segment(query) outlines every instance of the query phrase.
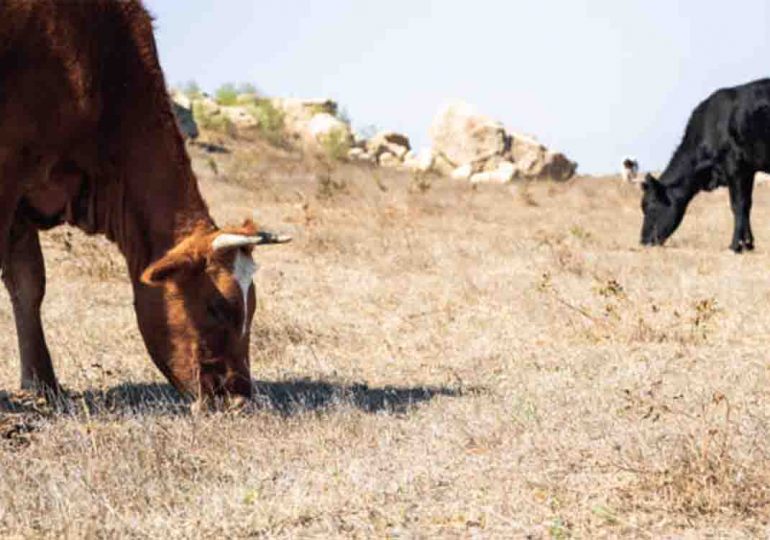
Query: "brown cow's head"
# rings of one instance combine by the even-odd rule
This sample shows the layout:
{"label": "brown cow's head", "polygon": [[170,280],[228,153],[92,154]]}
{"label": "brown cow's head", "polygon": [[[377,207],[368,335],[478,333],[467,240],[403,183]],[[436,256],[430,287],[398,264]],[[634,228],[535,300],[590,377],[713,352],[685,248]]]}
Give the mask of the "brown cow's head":
{"label": "brown cow's head", "polygon": [[252,258],[252,250],[255,245],[286,242],[290,238],[259,231],[252,222],[248,221],[240,228],[210,231],[196,231],[148,267],[141,276],[141,281],[150,287],[137,286],[136,305],[140,328],[154,362],[175,387],[181,392],[199,398],[203,404],[218,400],[237,401],[250,397],[252,391],[248,353],[250,325],[255,307],[255,293],[251,278],[258,267]]}

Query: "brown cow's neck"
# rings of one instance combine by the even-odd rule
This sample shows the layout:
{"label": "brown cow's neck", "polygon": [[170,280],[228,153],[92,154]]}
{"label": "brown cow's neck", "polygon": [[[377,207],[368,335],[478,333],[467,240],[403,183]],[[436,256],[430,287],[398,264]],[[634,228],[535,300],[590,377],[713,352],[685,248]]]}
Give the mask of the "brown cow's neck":
{"label": "brown cow's neck", "polygon": [[104,234],[116,243],[126,258],[132,279],[137,282],[143,270],[196,228],[211,229],[214,225],[199,191],[183,141],[175,122],[162,71],[158,63],[151,22],[139,2],[110,3],[108,22],[113,34],[107,47],[90,47],[82,56],[93,54],[91,71],[99,76],[83,85],[95,92],[90,103],[86,92],[83,99],[98,110],[94,134],[85,137],[96,145],[82,152],[85,156],[86,188],[68,219],[88,232]]}
{"label": "brown cow's neck", "polygon": [[108,164],[100,167],[100,172],[86,184],[84,197],[75,213],[73,222],[88,233],[101,233],[116,243],[126,259],[131,279],[136,283],[144,269],[196,229],[211,230],[215,225],[201,196],[182,140],[174,124],[159,126],[156,121],[154,126],[144,126],[140,136],[123,132],[118,141],[132,141],[126,144],[117,144],[100,160]]}

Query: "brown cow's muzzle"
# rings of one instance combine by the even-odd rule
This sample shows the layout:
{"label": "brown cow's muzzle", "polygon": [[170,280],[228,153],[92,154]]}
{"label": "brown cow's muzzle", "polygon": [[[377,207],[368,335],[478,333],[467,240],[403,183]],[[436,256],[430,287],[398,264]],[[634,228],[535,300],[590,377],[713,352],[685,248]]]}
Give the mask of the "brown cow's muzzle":
{"label": "brown cow's muzzle", "polygon": [[226,374],[215,372],[202,372],[199,376],[199,390],[196,402],[193,405],[193,412],[199,412],[206,410],[238,410],[244,408],[252,398],[252,382],[250,376],[231,371]]}

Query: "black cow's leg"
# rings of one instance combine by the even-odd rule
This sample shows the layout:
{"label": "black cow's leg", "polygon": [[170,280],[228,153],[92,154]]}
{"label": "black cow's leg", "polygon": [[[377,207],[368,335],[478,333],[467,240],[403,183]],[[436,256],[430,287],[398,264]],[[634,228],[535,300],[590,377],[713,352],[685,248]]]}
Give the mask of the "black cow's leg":
{"label": "black cow's leg", "polygon": [[734,217],[734,233],[730,248],[737,253],[739,253],[744,250],[754,250],[754,241],[750,221],[750,213],[752,205],[753,185],[753,174],[746,174],[737,178],[735,182],[730,184],[729,189],[731,205]]}
{"label": "black cow's leg", "polygon": [[53,396],[60,392],[43,332],[40,313],[40,309],[45,292],[45,268],[37,230],[17,220],[12,225],[5,252],[2,261],[2,279],[9,293],[13,305],[21,363],[21,387],[27,389],[34,389]]}

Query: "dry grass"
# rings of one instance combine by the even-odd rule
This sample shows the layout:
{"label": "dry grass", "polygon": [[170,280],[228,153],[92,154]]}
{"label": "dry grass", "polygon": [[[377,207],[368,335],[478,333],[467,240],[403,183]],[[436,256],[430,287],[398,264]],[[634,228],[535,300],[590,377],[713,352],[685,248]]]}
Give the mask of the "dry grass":
{"label": "dry grass", "polygon": [[260,250],[259,309],[252,332],[253,369],[260,398],[251,414],[191,417],[150,364],[139,338],[121,258],[106,242],[63,229],[44,235],[50,280],[44,315],[60,379],[74,396],[66,411],[53,411],[32,397],[18,393],[15,332],[7,298],[1,298],[0,431],[0,536],[7,537],[484,537],[753,537],[770,535],[769,375],[765,350],[770,339],[770,191],[758,187],[754,206],[758,252],[738,257],[727,251],[731,223],[726,192],[699,196],[669,247],[649,250],[637,247],[640,218],[636,191],[611,179],[579,179],[570,183],[479,187],[343,165],[330,171],[279,150],[241,148],[230,154],[193,153],[204,191],[219,221],[236,221],[255,212],[259,221],[294,233],[294,244]]}

